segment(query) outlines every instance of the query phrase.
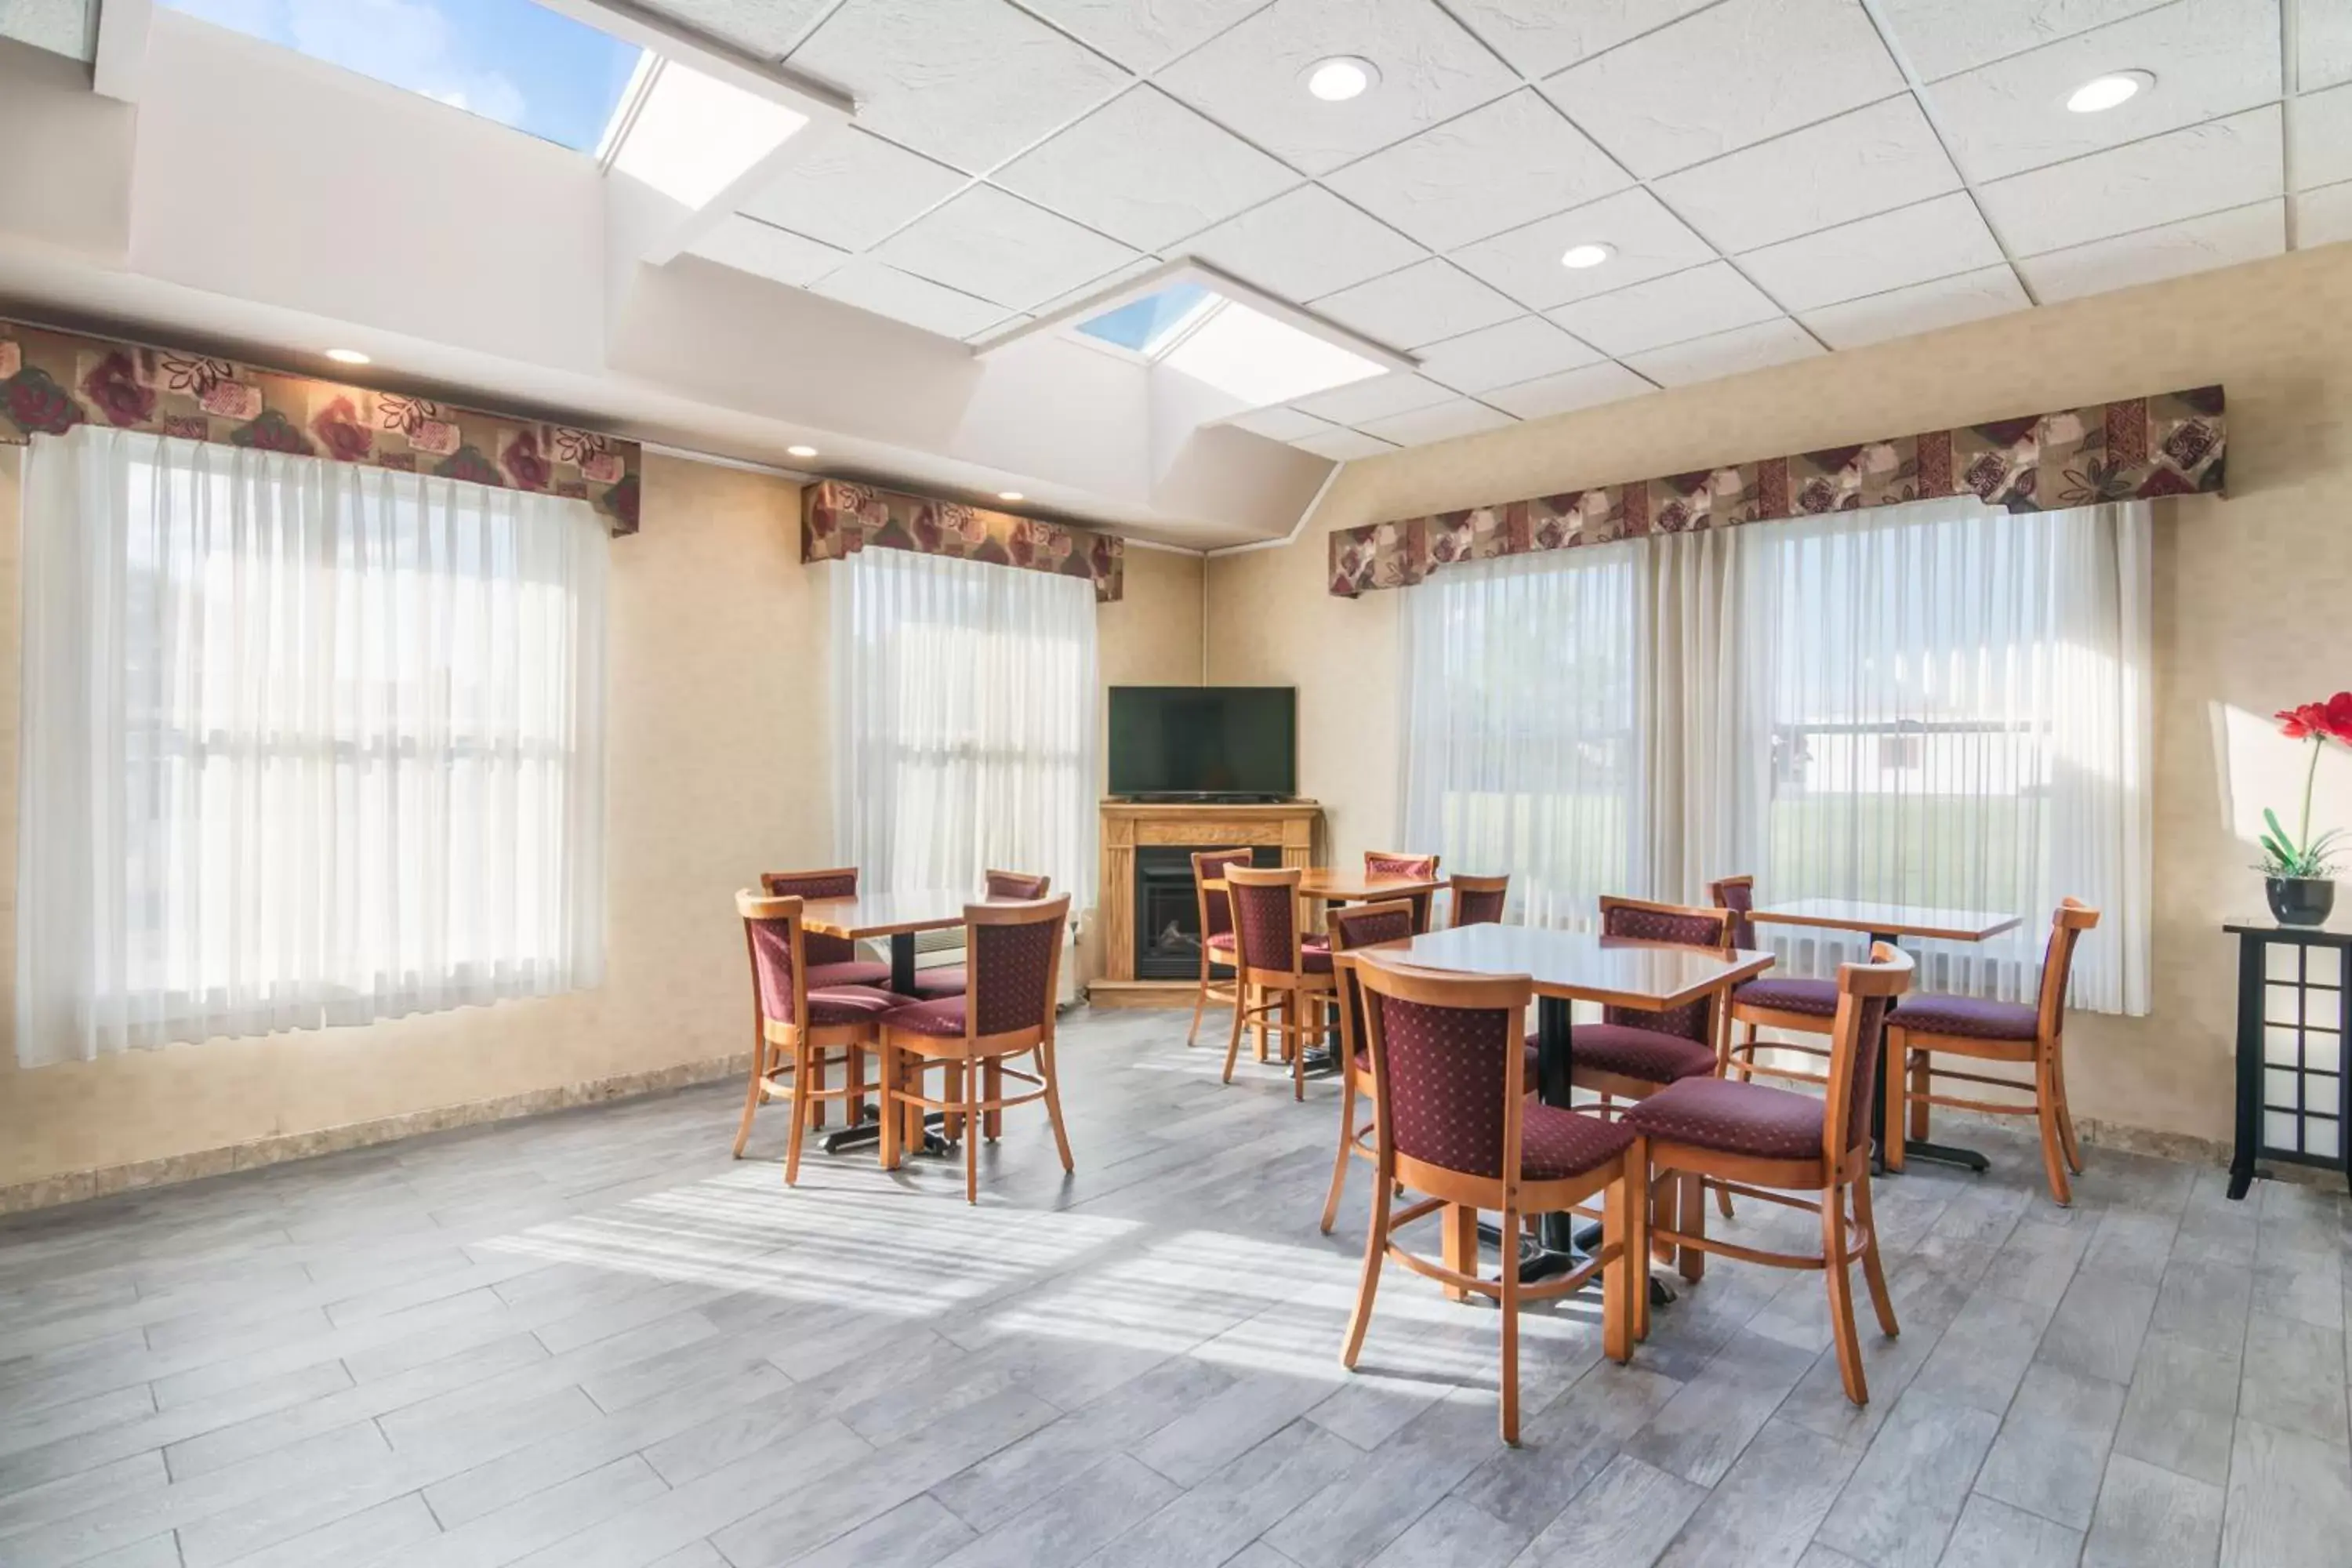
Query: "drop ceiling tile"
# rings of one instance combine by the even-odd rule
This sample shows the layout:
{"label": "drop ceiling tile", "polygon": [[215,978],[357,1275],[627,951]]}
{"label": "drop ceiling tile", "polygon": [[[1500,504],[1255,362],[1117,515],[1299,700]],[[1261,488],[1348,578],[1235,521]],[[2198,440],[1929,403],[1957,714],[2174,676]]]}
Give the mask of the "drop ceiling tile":
{"label": "drop ceiling tile", "polygon": [[1422,242],[1442,252],[1630,186],[1632,179],[1539,94],[1528,89],[1499,100],[1326,176],[1326,184]]}
{"label": "drop ceiling tile", "polygon": [[2004,257],[1974,202],[1966,193],[1956,193],[1740,256],[1738,264],[1757,283],[1790,310],[1801,310],[1997,264]]}
{"label": "drop ceiling tile", "polygon": [[639,0],[644,8],[716,38],[741,51],[770,59],[783,58],[814,23],[831,8],[830,0]]}
{"label": "drop ceiling tile", "polygon": [[2029,308],[2031,304],[2010,265],[2003,264],[1832,305],[1802,314],[1801,323],[1836,351],[1926,332]]}
{"label": "drop ceiling tile", "polygon": [[848,258],[848,253],[745,216],[730,214],[691,247],[692,253],[751,274],[795,286],[809,284]]}
{"label": "drop ceiling tile", "polygon": [[961,188],[966,178],[945,165],[850,127],[828,136],[792,160],[772,183],[742,205],[746,215],[846,249],[862,251]]}
{"label": "drop ceiling tile", "polygon": [[1015,161],[992,177],[994,183],[1141,249],[1150,249],[1195,233],[1299,183],[1289,169],[1148,85],[1138,86]]}
{"label": "drop ceiling tile", "polygon": [[2300,4],[2296,16],[2297,70],[2296,86],[2305,92],[2352,80],[2352,7],[2319,0],[2315,3]]}
{"label": "drop ceiling tile", "polygon": [[1443,259],[1433,258],[1312,301],[1314,312],[1399,350],[1408,350],[1506,321],[1522,313],[1510,300]]}
{"label": "drop ceiling tile", "polygon": [[2169,4],[2171,0],[1881,0],[1882,9],[1902,47],[1923,80],[1932,81]]}
{"label": "drop ceiling tile", "polygon": [[1979,199],[2012,256],[2032,255],[2251,203],[2282,194],[2281,117],[2275,105],[2008,178],[1980,187]]}
{"label": "drop ceiling tile", "polygon": [[1615,357],[1769,320],[1782,314],[1779,307],[1728,263],[1719,261],[1573,303],[1550,313],[1550,319]]}
{"label": "drop ceiling tile", "polygon": [[1959,189],[1960,178],[1913,96],[1906,93],[1661,179],[1651,188],[1704,237],[1728,253],[1748,250]]}
{"label": "drop ceiling tile", "polygon": [[1339,428],[1324,435],[1299,439],[1290,443],[1304,450],[1338,461],[1344,461],[1376,457],[1399,449],[1392,445],[1351,429]]}
{"label": "drop ceiling tile", "polygon": [[[1451,257],[1457,264],[1532,309],[1544,310],[1717,258],[1714,250],[1646,190],[1635,188],[1465,247]],[[1579,270],[1562,267],[1559,258],[1569,247],[1585,243],[1608,243],[1617,253],[1601,266]]]}
{"label": "drop ceiling tile", "polygon": [[1822,354],[1825,351],[1796,322],[1786,318],[1741,328],[1628,357],[1625,363],[1641,374],[1668,386],[1691,384]]}
{"label": "drop ceiling tile", "polygon": [[1483,394],[1482,400],[1503,408],[1523,419],[1537,419],[1633,397],[1656,390],[1651,383],[1614,362],[1605,362]]}
{"label": "drop ceiling tile", "polygon": [[964,334],[964,342],[977,345],[986,343],[1011,332],[1036,319],[1033,314],[1016,313],[981,330]]}
{"label": "drop ceiling tile", "polygon": [[2095,294],[2282,254],[2284,249],[2284,201],[2274,199],[2021,259],[2015,265],[2044,304]]}
{"label": "drop ceiling tile", "polygon": [[[1301,170],[1319,174],[1512,90],[1517,80],[1491,53],[1430,0],[1278,0],[1159,74],[1160,85]],[[1373,89],[1347,102],[1324,102],[1307,92],[1301,75],[1317,61],[1340,52],[1370,59],[1382,77]]]}
{"label": "drop ceiling tile", "polygon": [[1447,389],[1410,373],[1395,372],[1352,384],[1298,401],[1294,406],[1314,416],[1340,424],[1355,424],[1444,402],[1454,395]]}
{"label": "drop ceiling tile", "polygon": [[2332,89],[2305,95],[2290,102],[2288,110],[2294,156],[2294,180],[2298,189],[2312,189],[2352,179],[2352,82]]}
{"label": "drop ceiling tile", "polygon": [[1699,9],[1712,0],[1585,0],[1567,5],[1560,0],[1451,0],[1454,12],[1517,69],[1531,79],[1547,76]]}
{"label": "drop ceiling tile", "polygon": [[83,62],[93,58],[94,21],[98,0],[13,0],[0,5],[0,37],[13,37],[22,42]]}
{"label": "drop ceiling tile", "polygon": [[1130,79],[1126,71],[1003,0],[847,0],[790,57],[790,65],[856,95],[859,122],[887,137],[974,173],[990,168],[1101,102]]}
{"label": "drop ceiling tile", "polygon": [[1171,254],[1190,254],[1286,300],[1302,302],[1406,267],[1427,257],[1426,250],[1318,185],[1307,185],[1270,201],[1171,249]]}
{"label": "drop ceiling tile", "polygon": [[1162,263],[1154,257],[1143,256],[1034,306],[1033,312],[1038,316],[1048,315],[1077,303],[1093,300],[1114,290],[1126,282],[1160,267]]}
{"label": "drop ceiling tile", "polygon": [[855,258],[811,287],[815,293],[946,336],[960,339],[985,331],[1008,314],[995,304],[901,271],[869,258]]}
{"label": "drop ceiling tile", "polygon": [[1467,395],[1594,363],[1601,357],[1597,351],[1538,316],[1528,315],[1429,345],[1420,352],[1422,374]]}
{"label": "drop ceiling tile", "polygon": [[[1956,161],[1971,180],[1984,182],[2139,140],[2273,100],[2280,96],[2279,0],[2199,0],[2168,6],[1935,84],[1927,93]],[[2093,78],[2126,68],[2151,71],[2156,84],[2114,109],[2088,115],[2066,108],[2066,96]]]}
{"label": "drop ceiling tile", "polygon": [[1339,427],[1331,423],[1294,408],[1276,406],[1257,411],[1226,421],[1233,426],[1277,441],[1289,442],[1330,432]]}
{"label": "drop ceiling tile", "polygon": [[1427,444],[1501,427],[1516,422],[1512,416],[1466,397],[1365,423],[1364,433],[1406,447]]}
{"label": "drop ceiling tile", "polygon": [[1727,0],[1547,79],[1544,89],[1577,123],[1640,177],[1660,175],[1880,100],[1903,89],[1905,81],[1863,7],[1853,0]]}
{"label": "drop ceiling tile", "polygon": [[1130,249],[992,186],[975,186],[924,216],[873,250],[873,256],[897,268],[1003,305],[1009,310],[1026,309],[1135,259]]}
{"label": "drop ceiling tile", "polygon": [[1026,6],[1139,74],[1154,71],[1178,55],[1198,46],[1255,9],[1262,0],[1025,0]]}
{"label": "drop ceiling tile", "polygon": [[2303,193],[2293,198],[2296,221],[2296,248],[2310,249],[2322,245],[2352,240],[2352,181],[2340,184]]}

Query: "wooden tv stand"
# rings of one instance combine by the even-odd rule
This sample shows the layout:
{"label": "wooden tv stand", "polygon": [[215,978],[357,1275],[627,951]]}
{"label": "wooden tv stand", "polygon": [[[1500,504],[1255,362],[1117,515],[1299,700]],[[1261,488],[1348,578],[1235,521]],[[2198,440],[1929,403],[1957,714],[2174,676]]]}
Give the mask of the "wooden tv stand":
{"label": "wooden tv stand", "polygon": [[1312,863],[1321,807],[1311,799],[1273,804],[1139,802],[1106,799],[1100,806],[1101,879],[1098,905],[1105,973],[1088,988],[1091,1004],[1105,1007],[1190,1006],[1197,988],[1196,980],[1136,979],[1134,938],[1135,850],[1139,846],[1279,847],[1284,867],[1307,868]]}

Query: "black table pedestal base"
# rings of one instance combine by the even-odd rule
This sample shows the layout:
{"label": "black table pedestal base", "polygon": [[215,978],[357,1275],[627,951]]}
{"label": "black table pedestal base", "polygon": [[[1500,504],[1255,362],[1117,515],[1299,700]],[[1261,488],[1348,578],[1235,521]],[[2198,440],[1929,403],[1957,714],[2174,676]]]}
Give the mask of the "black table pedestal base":
{"label": "black table pedestal base", "polygon": [[[881,1130],[879,1112],[872,1112],[857,1126],[836,1131],[824,1136],[821,1145],[826,1153],[831,1154],[878,1145]],[[956,1150],[956,1143],[945,1138],[939,1129],[944,1125],[946,1112],[929,1111],[924,1117],[925,1131],[920,1145],[907,1152],[943,1157]]]}
{"label": "black table pedestal base", "polygon": [[[1563,1275],[1584,1265],[1601,1239],[1602,1226],[1593,1223],[1578,1231],[1566,1215],[1544,1215],[1539,1219],[1538,1238],[1518,1238],[1518,1276],[1521,1285],[1535,1284]],[[1671,1305],[1677,1298],[1674,1288],[1653,1273],[1649,1278],[1650,1300],[1654,1307]],[[1482,1243],[1494,1246],[1500,1252],[1504,1246],[1500,1226],[1481,1221],[1476,1229]]]}
{"label": "black table pedestal base", "polygon": [[1906,1141],[1905,1146],[1905,1161],[1924,1160],[1967,1169],[1980,1173],[1990,1170],[1990,1162],[1986,1156],[1971,1149],[1923,1141],[1916,1142]]}

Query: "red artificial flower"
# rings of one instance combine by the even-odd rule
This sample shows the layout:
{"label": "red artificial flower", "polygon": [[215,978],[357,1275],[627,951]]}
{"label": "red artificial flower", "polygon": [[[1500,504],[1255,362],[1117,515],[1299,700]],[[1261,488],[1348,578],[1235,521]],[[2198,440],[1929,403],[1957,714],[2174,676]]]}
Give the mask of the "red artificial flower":
{"label": "red artificial flower", "polygon": [[2282,710],[2274,714],[2274,719],[2278,721],[2283,736],[2290,740],[2301,740],[2306,738],[2311,731],[2303,716],[2304,710]]}
{"label": "red artificial flower", "polygon": [[2352,691],[2339,691],[2328,700],[2325,706],[2325,732],[2339,742],[2352,745]]}
{"label": "red artificial flower", "polygon": [[2275,713],[2283,736],[2293,741],[2313,738],[2331,739],[2352,745],[2352,690],[2338,693],[2326,701],[2307,703]]}

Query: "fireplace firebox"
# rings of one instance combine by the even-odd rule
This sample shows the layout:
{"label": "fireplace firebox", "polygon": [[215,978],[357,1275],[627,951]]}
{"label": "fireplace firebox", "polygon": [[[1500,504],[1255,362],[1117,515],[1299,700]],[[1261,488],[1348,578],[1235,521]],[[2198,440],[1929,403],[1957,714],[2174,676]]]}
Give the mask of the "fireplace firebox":
{"label": "fireplace firebox", "polygon": [[[1138,979],[1190,980],[1198,976],[1202,937],[1191,855],[1222,846],[1207,845],[1187,847],[1140,845],[1135,850],[1134,889],[1134,973]],[[1279,846],[1255,846],[1252,864],[1263,868],[1281,866]]]}

